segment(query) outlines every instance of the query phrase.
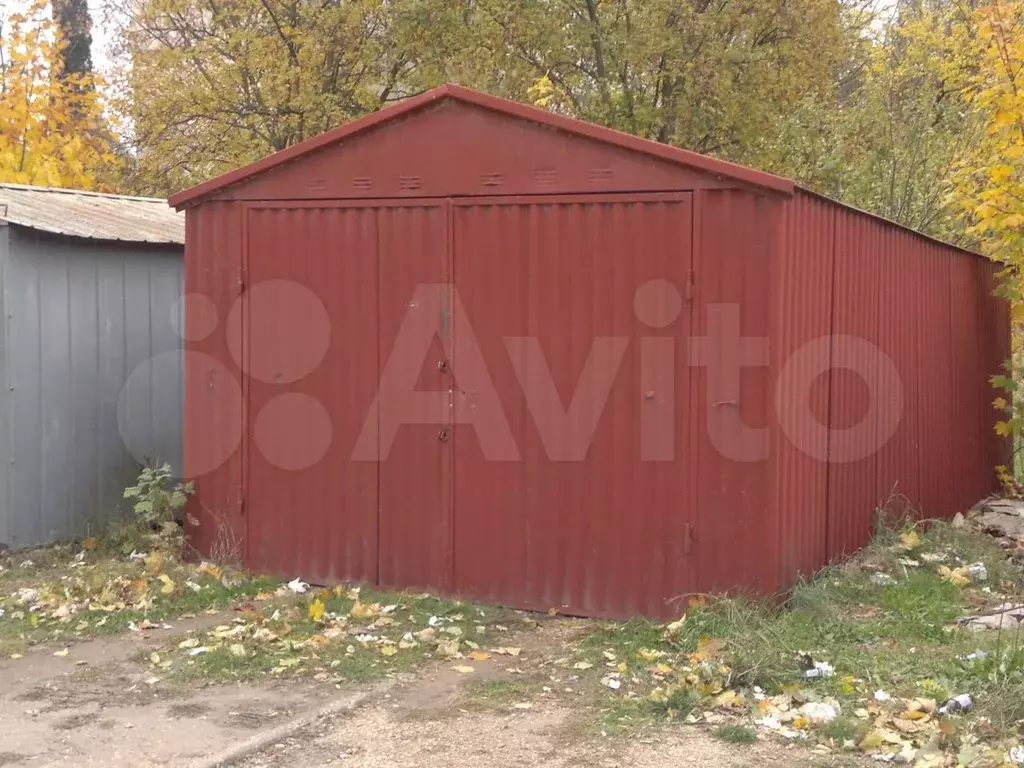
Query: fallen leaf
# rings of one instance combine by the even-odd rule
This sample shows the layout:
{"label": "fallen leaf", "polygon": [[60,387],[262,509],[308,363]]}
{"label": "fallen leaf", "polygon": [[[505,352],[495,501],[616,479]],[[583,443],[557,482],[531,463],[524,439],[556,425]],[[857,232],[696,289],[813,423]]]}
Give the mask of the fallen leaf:
{"label": "fallen leaf", "polygon": [[515,647],[500,647],[493,649],[493,652],[500,655],[506,655],[514,657],[518,657],[521,653],[521,648]]}
{"label": "fallen leaf", "polygon": [[352,617],[359,619],[368,619],[376,617],[380,612],[380,606],[364,604],[360,600],[356,599],[352,605],[351,612]]}
{"label": "fallen leaf", "polygon": [[477,651],[473,651],[468,654],[469,658],[475,661],[485,661],[490,658],[490,654],[485,652]]}
{"label": "fallen leaf", "polygon": [[461,674],[470,674],[475,672],[475,667],[463,665],[459,665],[451,668]]}
{"label": "fallen leaf", "polygon": [[581,661],[574,664],[573,667],[575,669],[582,670],[586,670],[591,668],[594,666],[593,663],[586,661]]}
{"label": "fallen leaf", "polygon": [[174,592],[176,585],[174,581],[165,573],[161,573],[158,577],[162,584],[161,593],[165,595],[168,595]]}
{"label": "fallen leaf", "polygon": [[96,549],[98,545],[98,540],[94,537],[86,537],[81,541],[81,545],[83,549],[88,551],[92,551]]}
{"label": "fallen leaf", "polygon": [[69,652],[69,648],[64,648],[64,649],[54,652],[53,655],[59,657],[63,657],[67,656]]}
{"label": "fallen leaf", "polygon": [[237,644],[232,644],[229,648],[230,653],[235,656],[241,658],[246,656],[247,652],[243,644],[239,643],[235,643]]}
{"label": "fallen leaf", "polygon": [[905,551],[909,551],[915,549],[920,546],[921,543],[919,534],[914,530],[910,530],[902,533],[900,537],[902,547]]}
{"label": "fallen leaf", "polygon": [[161,659],[159,653],[155,652],[150,654],[150,661],[155,665],[160,663]]}
{"label": "fallen leaf", "polygon": [[381,654],[387,657],[393,656],[397,654],[398,650],[395,646],[391,645],[387,645],[381,648]]}
{"label": "fallen leaf", "polygon": [[960,567],[952,569],[945,565],[940,565],[937,572],[941,579],[951,583],[958,587],[962,588],[970,584],[971,580],[968,569],[964,567]]}
{"label": "fallen leaf", "polygon": [[325,604],[318,598],[311,603],[308,608],[308,615],[313,621],[318,622],[323,619],[325,612]]}
{"label": "fallen leaf", "polygon": [[144,567],[146,572],[154,576],[166,570],[166,561],[163,555],[159,552],[154,552],[147,555],[144,560]]}

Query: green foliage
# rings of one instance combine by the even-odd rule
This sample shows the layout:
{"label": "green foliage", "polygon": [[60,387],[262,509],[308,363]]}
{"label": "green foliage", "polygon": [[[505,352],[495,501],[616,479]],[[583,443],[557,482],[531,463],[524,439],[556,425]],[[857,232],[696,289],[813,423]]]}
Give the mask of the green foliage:
{"label": "green foliage", "polygon": [[733,724],[723,724],[715,728],[712,732],[714,736],[720,740],[728,743],[737,744],[748,745],[756,743],[757,739],[757,735],[755,730],[752,726]]}
{"label": "green foliage", "polygon": [[170,465],[164,464],[158,467],[147,467],[142,470],[134,486],[125,487],[123,498],[132,500],[132,508],[137,518],[143,522],[156,527],[174,523],[174,513],[185,506],[188,498],[194,491],[193,483],[174,483]]}

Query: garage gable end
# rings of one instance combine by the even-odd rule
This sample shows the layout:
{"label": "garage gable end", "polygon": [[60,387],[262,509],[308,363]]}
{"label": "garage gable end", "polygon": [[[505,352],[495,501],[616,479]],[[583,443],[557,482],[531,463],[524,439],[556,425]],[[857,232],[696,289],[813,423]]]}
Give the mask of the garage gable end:
{"label": "garage gable end", "polygon": [[791,181],[669,146],[587,124],[455,86],[445,86],[366,117],[171,197],[171,204],[181,209],[206,199],[235,200],[324,200],[665,191],[744,186],[785,193],[793,191]]}

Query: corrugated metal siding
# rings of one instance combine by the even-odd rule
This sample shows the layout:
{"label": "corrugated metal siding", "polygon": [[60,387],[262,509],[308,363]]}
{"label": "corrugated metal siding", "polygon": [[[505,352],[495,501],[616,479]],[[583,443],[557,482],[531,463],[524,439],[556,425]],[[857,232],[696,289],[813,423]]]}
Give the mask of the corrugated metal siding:
{"label": "corrugated metal siding", "polygon": [[[671,198],[612,202],[552,199],[531,204],[529,199],[455,206],[455,285],[475,339],[457,342],[456,377],[466,363],[469,342],[484,359],[521,456],[519,461],[490,461],[470,427],[457,427],[455,463],[454,586],[457,593],[543,610],[552,607],[585,614],[673,616],[686,609],[681,597],[695,590],[692,550],[693,508],[686,499],[697,469],[685,429],[669,435],[667,451],[646,443],[662,460],[645,460],[645,424],[648,430],[684,424],[690,401],[687,350],[689,309],[684,300],[690,265],[691,200],[687,194]],[[582,457],[556,447],[547,431],[556,418],[524,397],[524,384],[534,392],[545,392],[553,382],[559,396],[553,410],[568,409],[579,391],[577,424],[597,423],[591,443]],[[506,345],[509,338],[535,339],[551,372],[521,361],[518,374]],[[617,370],[586,369],[595,347],[621,342],[623,351]],[[639,318],[634,299],[652,281],[666,281],[640,302],[643,318],[664,314],[665,327],[653,327]],[[607,400],[580,382],[585,372],[611,384]],[[468,415],[478,404],[472,393],[456,393],[456,417]]]}
{"label": "corrugated metal siding", "polygon": [[[186,526],[194,547],[212,556],[227,550],[236,556],[245,555],[246,528],[242,502],[243,474],[241,442],[244,431],[241,379],[229,347],[242,348],[241,322],[228,324],[232,309],[242,290],[242,208],[228,204],[210,203],[189,212],[186,218],[186,254],[185,283],[186,297],[203,297],[186,305],[186,351],[184,401],[184,460],[185,476],[196,480],[196,492],[188,506],[188,513],[201,524],[197,527]],[[207,323],[214,325],[208,336],[197,332]]]}
{"label": "corrugated metal siding", "polygon": [[173,250],[99,244],[41,234],[29,229],[9,226],[10,244],[5,280],[9,344],[7,379],[13,387],[10,432],[14,445],[8,504],[9,543],[18,548],[81,535],[93,524],[92,531],[119,509],[124,486],[137,476],[140,461],[170,461],[180,472],[181,438],[181,345],[172,325],[172,308],[181,293],[181,255]]}
{"label": "corrugated metal siding", "polygon": [[10,425],[12,400],[11,399],[7,360],[9,353],[9,347],[6,299],[7,286],[9,227],[0,225],[0,544],[9,546],[11,528],[9,517],[10,502],[9,491],[11,448],[13,443]]}
{"label": "corrugated metal siding", "polygon": [[[777,509],[770,492],[770,447],[773,406],[768,366],[743,367],[737,396],[710,379],[708,367],[700,366],[692,368],[693,406],[689,414],[696,443],[697,532],[698,588],[705,592],[731,590],[770,593],[777,587],[778,529]],[[708,335],[708,314],[716,304],[739,311],[741,338],[768,340],[771,319],[770,291],[773,251],[777,244],[774,235],[779,201],[738,190],[695,192],[699,230],[695,235],[695,297],[692,335],[698,339]],[[725,364],[739,351],[731,344],[716,345],[715,352]],[[763,453],[758,459],[749,453],[757,440],[763,440]],[[746,437],[748,429],[761,430],[759,439]]]}
{"label": "corrugated metal siding", "polygon": [[[993,394],[987,380],[1009,348],[1006,305],[990,296],[993,265],[980,258],[924,238],[858,212],[836,206],[837,228],[834,333],[864,338],[889,360],[898,372],[899,388],[886,388],[882,365],[865,358],[866,383],[852,372],[836,371],[833,375],[831,415],[833,431],[860,421],[869,410],[869,392],[893,407],[902,401],[898,423],[890,436],[878,419],[855,447],[834,431],[829,472],[828,552],[830,559],[851,553],[864,544],[871,533],[876,508],[885,507],[894,514],[910,513],[922,517],[949,517],[995,489],[993,466],[1006,449],[992,430],[995,420],[990,404]],[[846,463],[838,459],[847,446],[862,453],[875,446],[864,458]]]}
{"label": "corrugated metal siding", "polygon": [[772,476],[775,484],[774,500],[779,516],[780,573],[784,584],[790,583],[796,574],[811,575],[826,563],[826,517],[828,485],[827,461],[831,351],[832,303],[834,287],[834,251],[836,235],[836,211],[834,205],[809,196],[799,195],[780,206],[782,231],[774,252],[771,289],[773,318],[771,351],[774,405],[781,427],[773,431],[772,455],[776,465]]}
{"label": "corrugated metal siding", "polygon": [[[378,379],[378,211],[372,209],[267,208],[248,211],[246,270],[248,286],[243,302],[248,432],[246,436],[248,549],[250,566],[262,572],[293,573],[322,582],[377,579],[378,467],[374,461],[352,461],[353,448],[373,400]],[[396,476],[391,485],[412,490],[409,483]],[[301,260],[282,257],[289,253],[302,254]],[[416,471],[416,462],[410,462],[407,477]],[[407,242],[417,242],[410,231]],[[415,507],[414,497],[404,501]]]}

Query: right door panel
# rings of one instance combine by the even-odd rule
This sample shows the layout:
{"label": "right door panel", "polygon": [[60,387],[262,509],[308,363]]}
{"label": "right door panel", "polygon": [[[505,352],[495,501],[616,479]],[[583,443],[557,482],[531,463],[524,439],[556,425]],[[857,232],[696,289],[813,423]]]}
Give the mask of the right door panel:
{"label": "right door panel", "polygon": [[[692,471],[685,418],[690,401],[686,346],[690,327],[691,195],[675,194],[630,201],[592,196],[524,202],[520,200],[456,201],[453,214],[455,311],[454,398],[455,416],[453,590],[464,595],[539,609],[552,608],[594,615],[677,615],[684,608],[677,599],[693,587]],[[500,436],[478,434],[496,423],[488,395],[495,392],[518,456],[502,453]],[[472,366],[474,387],[464,387],[459,374]],[[492,393],[482,392],[479,369],[488,371]]]}

